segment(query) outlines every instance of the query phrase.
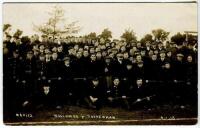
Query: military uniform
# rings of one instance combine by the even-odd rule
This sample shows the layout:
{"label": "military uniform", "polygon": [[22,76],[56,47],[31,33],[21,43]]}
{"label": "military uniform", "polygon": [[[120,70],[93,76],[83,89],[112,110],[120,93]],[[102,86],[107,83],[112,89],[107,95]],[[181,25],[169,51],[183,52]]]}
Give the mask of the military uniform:
{"label": "military uniform", "polygon": [[[134,85],[130,90],[130,95],[131,99],[129,101],[131,109],[140,109],[146,106],[146,105],[150,105],[147,103],[151,100],[150,97],[151,96],[155,95],[150,93],[152,92],[150,92],[148,86],[146,85],[144,80],[139,78],[136,78],[138,79],[134,82],[137,83],[138,80],[142,81],[141,85],[135,84]],[[147,98],[148,97],[150,98]]]}
{"label": "military uniform", "polygon": [[75,91],[73,79],[74,78],[74,74],[73,69],[71,64],[70,59],[69,57],[64,57],[63,61],[64,61],[68,60],[69,62],[69,64],[65,64],[65,62],[63,62],[61,69],[62,75],[61,73],[62,81],[63,90],[62,94],[63,92],[64,103],[70,104],[75,102],[74,99],[75,101],[74,97],[75,93],[74,91]]}
{"label": "military uniform", "polygon": [[53,95],[54,99],[53,97],[53,101],[54,101],[56,105],[60,106],[62,104],[63,98],[63,87],[61,83],[62,83],[62,77],[60,76],[62,76],[61,72],[62,74],[61,67],[61,62],[57,60],[52,60],[48,63],[47,70],[47,74],[48,82],[51,88]]}
{"label": "military uniform", "polygon": [[[34,96],[34,91],[33,91],[35,86],[36,72],[36,62],[34,58],[34,57],[30,58],[26,58],[23,62],[22,67],[23,70],[22,71],[22,78],[20,82],[21,86],[19,88],[20,92],[19,90],[19,94],[20,100],[18,101],[24,102],[23,107],[25,107],[27,105],[26,100],[28,103],[32,102],[33,94]],[[29,51],[28,54],[33,54],[33,52],[31,51]]]}
{"label": "military uniform", "polygon": [[109,106],[116,107],[120,106],[124,108],[129,109],[129,104],[127,99],[128,97],[128,90],[127,86],[123,86],[125,85],[121,82],[117,85],[113,84],[111,87],[107,88],[106,89],[106,96],[107,102]]}
{"label": "military uniform", "polygon": [[[84,100],[89,108],[98,109],[99,109],[104,105],[105,97],[105,87],[102,83],[102,81],[99,81],[99,80],[97,77],[96,79],[92,78],[88,83],[86,89],[85,87],[85,91]],[[93,81],[95,81],[97,82],[98,81],[98,82],[96,85],[95,82],[93,84]]]}

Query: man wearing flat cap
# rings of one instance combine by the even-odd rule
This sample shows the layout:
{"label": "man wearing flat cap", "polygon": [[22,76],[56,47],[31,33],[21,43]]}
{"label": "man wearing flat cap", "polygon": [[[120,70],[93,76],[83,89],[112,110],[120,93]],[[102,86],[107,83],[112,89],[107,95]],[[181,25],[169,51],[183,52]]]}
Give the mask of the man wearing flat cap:
{"label": "man wearing flat cap", "polygon": [[57,108],[60,108],[62,103],[61,104],[62,98],[61,100],[62,94],[61,92],[60,94],[60,90],[62,90],[62,87],[60,85],[62,81],[61,72],[61,61],[58,61],[58,56],[57,52],[53,52],[51,57],[53,58],[49,61],[51,62],[48,62],[47,69],[47,74],[48,82],[50,85],[54,95],[55,101],[56,103],[55,104]]}
{"label": "man wearing flat cap", "polygon": [[182,97],[176,100],[180,103],[181,103],[185,100],[183,99],[184,93],[184,86],[186,86],[182,83],[185,81],[186,77],[186,69],[184,59],[183,61],[184,55],[181,53],[177,53],[176,56],[176,60],[174,62],[174,85],[175,89],[174,90],[177,98],[178,97]]}
{"label": "man wearing flat cap", "polygon": [[85,90],[82,91],[86,92],[84,94],[84,100],[86,103],[87,107],[94,109],[100,109],[104,104],[103,105],[105,98],[105,86],[103,85],[101,80],[99,79],[101,78],[93,77],[88,81],[87,88],[86,86]]}
{"label": "man wearing flat cap", "polygon": [[33,89],[34,91],[35,81],[34,81],[36,78],[36,61],[33,54],[33,51],[28,51],[25,59],[23,62],[22,67],[22,78],[20,82],[21,82],[20,90],[21,90],[20,96],[22,99],[21,98],[22,103],[21,105],[23,108],[29,105],[32,100],[34,93]]}
{"label": "man wearing flat cap", "polygon": [[62,80],[61,87],[62,85],[62,90],[61,90],[63,94],[63,102],[64,104],[68,104],[70,105],[74,103],[75,102],[74,99],[75,92],[73,91],[76,91],[73,85],[73,81],[74,75],[73,69],[71,64],[71,60],[70,57],[66,56],[63,59],[63,61],[61,69],[61,74]]}
{"label": "man wearing flat cap", "polygon": [[123,62],[124,58],[123,60],[123,54],[122,53],[118,53],[116,57],[117,58],[113,63],[113,76],[116,77],[120,78],[123,71],[124,71],[125,67],[124,60]]}

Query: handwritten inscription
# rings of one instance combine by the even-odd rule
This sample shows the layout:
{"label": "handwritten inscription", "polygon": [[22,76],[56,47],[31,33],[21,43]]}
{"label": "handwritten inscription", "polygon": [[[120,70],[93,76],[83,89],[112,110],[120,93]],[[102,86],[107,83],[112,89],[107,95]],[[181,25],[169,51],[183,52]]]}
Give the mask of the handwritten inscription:
{"label": "handwritten inscription", "polygon": [[56,118],[66,118],[71,119],[69,118],[74,119],[105,119],[112,120],[117,118],[115,116],[105,115],[71,115],[65,114],[67,115],[63,114],[54,114],[53,117]]}
{"label": "handwritten inscription", "polygon": [[16,113],[16,115],[14,116],[21,118],[33,118],[33,115],[30,113]]}
{"label": "handwritten inscription", "polygon": [[165,120],[175,120],[175,117],[173,116],[161,116],[160,119]]}

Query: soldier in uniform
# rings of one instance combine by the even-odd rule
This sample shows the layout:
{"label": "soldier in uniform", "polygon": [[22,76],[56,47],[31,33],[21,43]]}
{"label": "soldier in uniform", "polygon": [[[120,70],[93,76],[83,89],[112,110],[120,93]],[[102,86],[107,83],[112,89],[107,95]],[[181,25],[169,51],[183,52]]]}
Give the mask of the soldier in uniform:
{"label": "soldier in uniform", "polygon": [[[38,91],[44,90],[43,89],[44,86],[48,86],[47,83],[48,85],[47,80],[48,82],[47,77],[47,65],[46,61],[45,56],[42,52],[39,56],[39,60],[37,60],[36,65],[36,73],[37,71],[36,78],[36,86],[34,90],[36,95],[38,95]],[[37,106],[38,102],[40,102],[38,103],[43,102],[39,100],[41,99],[34,99]]]}
{"label": "soldier in uniform", "polygon": [[113,71],[113,66],[111,58],[108,56],[105,58],[104,69],[104,82],[108,88],[111,87],[112,83],[112,78],[113,73],[112,69]]}
{"label": "soldier in uniform", "polygon": [[78,51],[76,54],[76,59],[72,62],[72,66],[74,74],[74,88],[75,92],[74,90],[75,95],[74,93],[76,104],[79,105],[80,105],[80,102],[82,98],[83,94],[83,93],[82,89],[86,86],[87,80],[85,76],[84,68],[84,64],[82,63],[83,59],[82,56],[82,52]]}
{"label": "soldier in uniform", "polygon": [[97,77],[98,71],[97,68],[98,70],[97,66],[98,68],[97,58],[96,60],[96,55],[95,54],[91,54],[90,58],[89,69],[89,76],[92,77],[96,76]]}
{"label": "soldier in uniform", "polygon": [[96,53],[96,57],[97,67],[99,67],[95,69],[97,70],[96,74],[98,77],[102,77],[102,76],[104,72],[104,63],[102,55],[100,51]]}
{"label": "soldier in uniform", "polygon": [[185,89],[187,93],[185,93],[185,98],[183,99],[185,99],[187,103],[189,103],[193,105],[196,105],[197,101],[197,64],[193,58],[193,55],[188,55],[187,58],[185,65],[186,71],[186,87]]}
{"label": "soldier in uniform", "polygon": [[145,83],[144,79],[143,79],[140,77],[138,77],[135,82],[137,84],[133,84],[135,85],[131,88],[129,93],[131,98],[129,101],[131,109],[140,109],[145,107],[145,105],[149,105],[148,103],[151,99],[152,95],[153,96],[149,91],[148,87]]}
{"label": "soldier in uniform", "polygon": [[57,55],[58,53],[58,60],[61,60],[59,61],[63,60],[64,56],[63,47],[62,45],[59,45],[57,49],[58,51]]}
{"label": "soldier in uniform", "polygon": [[63,88],[61,82],[62,79],[61,74],[61,63],[62,62],[58,61],[57,56],[58,58],[57,52],[53,52],[55,53],[52,53],[52,59],[49,63],[47,69],[48,84],[49,82],[51,87],[51,88],[53,92],[52,92],[54,96],[54,99],[53,99],[56,103],[55,102],[56,108],[60,109],[62,104],[62,92]]}
{"label": "soldier in uniform", "polygon": [[[147,79],[153,81],[154,81],[158,80],[159,72],[159,65],[158,61],[157,56],[158,55],[154,54],[151,56],[151,60],[147,69]],[[153,76],[152,73],[152,72],[154,72]]]}
{"label": "soldier in uniform", "polygon": [[123,75],[124,85],[124,86],[128,86],[128,88],[133,85],[136,78],[135,79],[136,73],[135,75],[136,71],[135,73],[135,68],[131,62],[129,60],[126,65],[126,68],[124,70],[124,74],[121,75]]}
{"label": "soldier in uniform", "polygon": [[140,62],[138,62],[136,67],[135,70],[136,77],[139,77],[146,78],[145,74],[146,76],[145,71],[145,69],[143,61]]}
{"label": "soldier in uniform", "polygon": [[125,85],[124,87],[124,85],[120,80],[119,78],[114,78],[113,81],[113,85],[110,87],[106,89],[106,97],[108,104],[109,105],[113,107],[117,107],[120,106],[124,108],[129,109],[130,107],[129,108],[129,103],[127,99],[128,97],[127,98],[128,94],[128,87],[127,89]]}
{"label": "soldier in uniform", "polygon": [[8,35],[6,35],[6,40],[4,40],[3,44],[5,44],[5,46],[8,50],[8,55],[9,57],[12,56],[13,48],[13,43],[12,45],[11,40],[12,36]]}
{"label": "soldier in uniform", "polygon": [[181,53],[177,53],[177,56],[175,61],[174,62],[174,83],[175,89],[174,89],[176,96],[177,102],[178,100],[177,104],[179,101],[179,104],[182,104],[184,102],[184,98],[183,97],[185,94],[185,83],[184,85],[185,81],[186,77],[185,78],[186,74],[185,76],[186,71],[185,64],[184,59],[183,61],[184,55]]}
{"label": "soldier in uniform", "polygon": [[119,53],[117,55],[117,60],[113,62],[113,76],[116,77],[121,78],[121,74],[123,74],[125,68],[125,64],[123,62],[123,54]]}
{"label": "soldier in uniform", "polygon": [[40,87],[42,88],[39,88],[39,90],[37,90],[35,97],[35,98],[37,105],[36,109],[42,109],[40,108],[45,109],[49,109],[53,108],[55,103],[54,98],[54,94],[52,93],[54,93],[52,89],[52,87],[47,84],[44,85]]}
{"label": "soldier in uniform", "polygon": [[63,61],[64,61],[62,65],[62,79],[63,93],[64,103],[68,104],[70,105],[75,103],[74,99],[75,91],[74,93],[75,89],[73,85],[74,84],[73,81],[74,76],[70,58],[67,56],[65,57],[64,57]]}
{"label": "soldier in uniform", "polygon": [[[11,113],[11,118],[13,114],[15,114],[18,109],[20,105],[20,103],[18,101],[18,91],[21,91],[19,90],[18,90],[20,85],[20,81],[22,76],[21,71],[22,61],[20,56],[18,50],[14,50],[16,51],[13,51],[13,55],[11,59],[10,57],[6,65],[4,65],[4,69],[6,73],[4,73],[4,84],[5,82],[4,91],[4,107],[9,111],[7,112]],[[6,69],[5,66],[9,67]],[[12,107],[15,106],[15,108]]]}
{"label": "soldier in uniform", "polygon": [[34,90],[36,74],[36,60],[34,58],[33,53],[32,51],[28,51],[27,54],[26,58],[23,63],[22,66],[23,71],[22,76],[21,85],[19,89],[20,90],[19,95],[19,101],[22,102],[22,107],[26,107],[30,105],[31,104],[34,93],[33,90]]}
{"label": "soldier in uniform", "polygon": [[172,85],[174,85],[173,82],[174,76],[173,76],[174,74],[171,63],[172,62],[166,61],[164,67],[161,69],[160,74],[160,79],[162,83],[163,86],[159,89],[161,90],[158,90],[160,95],[161,98],[162,96],[162,100],[159,102],[164,102],[164,103],[168,102],[172,100],[174,96],[173,92],[174,94],[173,90],[172,92],[174,86]]}
{"label": "soldier in uniform", "polygon": [[103,105],[103,104],[105,97],[105,88],[104,86],[99,79],[94,77],[94,79],[93,77],[90,81],[89,79],[88,85],[85,89],[84,102],[85,100],[86,104],[89,108],[96,109],[100,109]]}

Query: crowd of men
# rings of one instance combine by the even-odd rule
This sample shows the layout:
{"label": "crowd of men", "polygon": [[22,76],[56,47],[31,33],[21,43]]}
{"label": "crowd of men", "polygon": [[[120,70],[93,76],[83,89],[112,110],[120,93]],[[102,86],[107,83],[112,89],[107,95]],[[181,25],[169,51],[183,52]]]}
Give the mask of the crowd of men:
{"label": "crowd of men", "polygon": [[153,103],[157,104],[164,103],[176,103],[181,104],[197,102],[197,50],[195,47],[197,42],[188,43],[183,41],[179,46],[173,42],[169,42],[165,43],[157,41],[141,43],[142,42],[128,42],[121,40],[113,40],[78,38],[74,37],[63,39],[53,39],[43,35],[41,42],[36,34],[29,38],[19,38],[8,35],[3,43],[3,66],[4,102],[7,109],[14,107],[18,110],[29,108],[45,107],[60,108],[64,105],[74,105],[85,106],[94,109],[99,109],[104,106],[118,107],[122,107],[126,109],[130,109],[147,106]]}

